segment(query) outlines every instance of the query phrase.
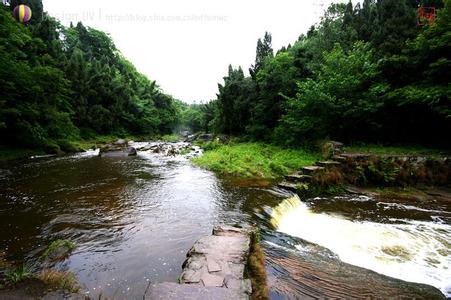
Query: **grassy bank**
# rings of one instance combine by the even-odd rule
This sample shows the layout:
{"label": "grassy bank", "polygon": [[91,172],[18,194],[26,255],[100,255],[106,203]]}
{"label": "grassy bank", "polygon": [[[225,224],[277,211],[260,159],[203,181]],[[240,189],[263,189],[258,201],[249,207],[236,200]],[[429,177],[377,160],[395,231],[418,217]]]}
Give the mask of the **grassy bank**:
{"label": "grassy bank", "polygon": [[421,147],[417,146],[400,146],[396,147],[394,146],[388,147],[390,146],[370,145],[365,145],[361,146],[350,146],[344,147],[344,152],[355,153],[369,153],[379,155],[396,155],[419,156],[423,155],[426,156],[435,156],[447,154],[451,154],[449,150],[434,149]]}
{"label": "grassy bank", "polygon": [[15,147],[5,146],[0,146],[0,162],[3,162],[17,160],[27,158],[34,155],[41,155],[46,153],[43,150],[31,149]]}
{"label": "grassy bank", "polygon": [[308,152],[303,150],[285,149],[276,146],[259,143],[236,143],[238,144],[220,145],[213,146],[206,144],[206,151],[203,156],[193,159],[193,162],[197,165],[222,174],[229,174],[246,178],[254,177],[265,178],[277,178],[299,169],[304,166],[312,164],[320,158],[319,154]]}

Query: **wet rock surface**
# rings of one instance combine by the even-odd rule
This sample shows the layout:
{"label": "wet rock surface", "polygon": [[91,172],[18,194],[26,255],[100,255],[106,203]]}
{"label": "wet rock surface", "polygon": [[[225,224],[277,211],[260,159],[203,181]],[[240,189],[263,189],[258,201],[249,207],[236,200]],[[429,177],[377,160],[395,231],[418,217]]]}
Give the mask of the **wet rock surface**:
{"label": "wet rock surface", "polygon": [[245,278],[244,274],[250,247],[250,229],[239,228],[222,225],[216,226],[213,230],[213,235],[202,238],[198,240],[187,254],[188,258],[183,265],[183,271],[180,277],[180,285],[171,283],[156,284],[151,287],[150,293],[146,295],[146,299],[248,299],[252,292],[251,281]]}
{"label": "wet rock surface", "polygon": [[428,285],[408,282],[382,275],[372,271],[342,262],[334,253],[323,247],[303,240],[288,236],[282,236],[287,243],[287,249],[292,244],[303,245],[298,249],[286,250],[267,244],[265,246],[265,252],[269,269],[269,283],[272,293],[272,297],[277,298],[283,295],[290,299],[442,299],[446,298],[438,289]]}
{"label": "wet rock surface", "polygon": [[140,143],[132,144],[137,150],[137,151],[154,153],[159,154],[166,156],[170,156],[183,155],[188,158],[194,157],[198,156],[202,154],[202,149],[199,147],[192,144],[188,142],[177,142],[173,143],[169,142],[150,142],[148,143]]}
{"label": "wet rock surface", "polygon": [[120,139],[115,142],[110,144],[107,144],[100,148],[99,155],[99,156],[104,157],[120,157],[135,156],[137,155],[137,151],[134,147],[130,146],[130,143],[122,139]]}
{"label": "wet rock surface", "polygon": [[222,300],[243,299],[247,299],[247,297],[237,298],[235,291],[230,289],[217,287],[206,287],[198,285],[182,285],[175,283],[162,283],[154,285],[150,288],[150,293],[146,294],[145,299],[151,300],[154,299],[165,299],[172,300],[170,299],[203,300]]}

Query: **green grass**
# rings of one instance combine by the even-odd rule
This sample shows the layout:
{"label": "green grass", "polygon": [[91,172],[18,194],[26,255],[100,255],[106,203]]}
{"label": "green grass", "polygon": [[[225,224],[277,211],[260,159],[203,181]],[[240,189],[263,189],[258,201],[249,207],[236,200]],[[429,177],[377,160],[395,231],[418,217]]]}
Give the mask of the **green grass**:
{"label": "green grass", "polygon": [[239,144],[217,145],[211,149],[206,146],[206,151],[203,156],[193,159],[193,162],[197,165],[222,174],[230,174],[244,178],[277,178],[286,175],[303,167],[311,164],[320,159],[320,155],[299,149],[284,149],[276,146],[259,143],[237,143]]}
{"label": "green grass", "polygon": [[12,284],[15,284],[26,279],[30,278],[32,274],[29,272],[25,265],[22,265],[20,268],[14,271],[10,271],[6,272],[5,276],[8,282]]}
{"label": "green grass", "polygon": [[363,153],[371,153],[381,155],[423,155],[432,156],[437,155],[448,154],[451,152],[444,150],[427,148],[414,146],[405,146],[395,147],[391,146],[391,147],[386,146],[374,145],[366,145],[364,146],[352,146],[344,147],[344,152]]}
{"label": "green grass", "polygon": [[27,158],[34,155],[40,155],[45,154],[45,152],[40,150],[36,150],[23,148],[15,147],[4,146],[0,146],[0,162],[10,161],[22,159]]}
{"label": "green grass", "polygon": [[45,259],[57,251],[61,248],[66,248],[68,252],[70,252],[76,248],[76,244],[69,240],[63,239],[65,240],[59,239],[54,241],[46,248],[46,249],[42,255],[41,258]]}
{"label": "green grass", "polygon": [[79,292],[80,288],[78,281],[74,274],[69,272],[55,270],[51,269],[47,269],[42,271],[34,276],[38,280],[42,282],[46,286],[48,290],[64,290],[73,293]]}
{"label": "green grass", "polygon": [[105,144],[112,143],[118,140],[119,139],[123,139],[127,141],[153,140],[152,139],[152,137],[144,136],[128,135],[124,137],[125,136],[107,135],[100,135],[90,139],[71,141],[73,144],[85,150],[91,149],[94,147],[98,147]]}
{"label": "green grass", "polygon": [[165,135],[160,137],[159,140],[166,142],[176,142],[180,141],[180,137],[178,135],[174,134],[170,135]]}

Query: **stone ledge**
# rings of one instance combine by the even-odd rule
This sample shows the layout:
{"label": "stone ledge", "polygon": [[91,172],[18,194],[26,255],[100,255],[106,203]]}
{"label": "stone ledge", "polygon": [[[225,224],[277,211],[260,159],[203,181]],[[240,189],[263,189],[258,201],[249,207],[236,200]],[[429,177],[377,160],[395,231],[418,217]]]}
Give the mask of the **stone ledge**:
{"label": "stone ledge", "polygon": [[151,287],[150,294],[145,299],[248,299],[252,292],[252,286],[249,279],[244,278],[244,273],[249,255],[252,229],[234,227],[223,225],[215,226],[212,236],[203,237],[196,242],[187,255],[187,259],[183,265],[183,270],[179,280],[181,284],[169,283],[156,284]]}

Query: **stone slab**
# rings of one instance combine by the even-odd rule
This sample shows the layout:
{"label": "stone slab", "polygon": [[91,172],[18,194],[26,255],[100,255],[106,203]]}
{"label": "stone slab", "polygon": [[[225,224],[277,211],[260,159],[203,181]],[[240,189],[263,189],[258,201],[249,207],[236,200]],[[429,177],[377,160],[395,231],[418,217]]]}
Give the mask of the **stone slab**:
{"label": "stone slab", "polygon": [[156,284],[150,287],[149,291],[144,298],[146,300],[177,300],[181,299],[188,300],[221,300],[248,299],[248,297],[236,290],[232,289],[216,287],[206,287],[198,285],[183,285],[175,283],[162,283],[160,284]]}

